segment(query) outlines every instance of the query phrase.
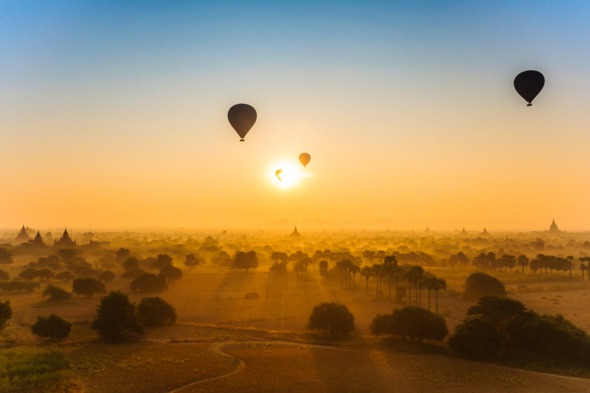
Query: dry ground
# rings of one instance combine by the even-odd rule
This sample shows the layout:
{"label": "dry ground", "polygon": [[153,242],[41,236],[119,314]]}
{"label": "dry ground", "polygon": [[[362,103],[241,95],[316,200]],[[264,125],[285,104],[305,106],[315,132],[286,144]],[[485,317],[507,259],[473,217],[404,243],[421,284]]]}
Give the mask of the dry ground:
{"label": "dry ground", "polygon": [[[14,317],[4,336],[6,341],[23,345],[37,345],[38,341],[28,332],[37,317],[56,313],[74,323],[71,337],[58,347],[69,354],[88,393],[111,392],[168,392],[185,385],[235,371],[240,359],[246,367],[232,376],[220,378],[182,389],[177,392],[305,392],[417,392],[444,388],[444,391],[590,392],[590,381],[538,374],[467,361],[442,355],[393,351],[358,341],[369,340],[369,325],[376,314],[390,312],[397,304],[374,296],[374,282],[370,282],[370,295],[365,295],[365,280],[357,276],[355,291],[343,290],[337,285],[326,285],[314,269],[303,279],[290,273],[287,277],[270,276],[264,269],[246,272],[208,267],[199,267],[186,272],[180,281],[171,285],[169,291],[159,295],[175,306],[179,319],[177,326],[148,330],[143,342],[114,345],[98,344],[89,324],[94,317],[98,298],[79,298],[56,303],[44,302],[39,290],[31,294],[6,296],[12,301]],[[585,282],[559,277],[555,279],[505,273],[499,278],[506,282],[511,296],[524,302],[526,306],[540,313],[561,314],[585,330],[590,332],[590,309],[581,307],[590,295],[590,287]],[[253,341],[292,340],[311,342],[310,337],[300,335],[306,331],[307,320],[314,305],[323,301],[331,301],[346,304],[355,316],[356,329],[353,350],[277,344],[249,344]],[[462,319],[471,303],[463,301],[458,294],[468,271],[440,270],[434,273],[448,279],[449,290],[440,294],[440,312],[447,317],[450,331]],[[128,282],[118,278],[107,289],[128,291]],[[211,351],[211,344],[244,341],[219,347],[234,358]],[[251,291],[258,292],[260,299],[246,300],[244,294]],[[130,295],[133,301],[140,301],[141,295]],[[212,330],[207,324],[218,326]],[[423,305],[427,304],[425,292]]]}

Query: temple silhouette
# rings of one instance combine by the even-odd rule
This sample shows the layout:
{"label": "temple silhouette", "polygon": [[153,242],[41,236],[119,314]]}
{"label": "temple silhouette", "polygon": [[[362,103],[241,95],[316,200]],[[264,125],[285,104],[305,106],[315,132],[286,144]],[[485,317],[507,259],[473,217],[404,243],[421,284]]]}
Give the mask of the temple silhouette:
{"label": "temple silhouette", "polygon": [[553,219],[548,231],[552,233],[559,233],[561,232],[556,224],[554,219]]}
{"label": "temple silhouette", "polygon": [[63,233],[62,237],[54,242],[54,247],[61,248],[75,247],[77,246],[76,241],[72,240],[70,237],[66,228]]}

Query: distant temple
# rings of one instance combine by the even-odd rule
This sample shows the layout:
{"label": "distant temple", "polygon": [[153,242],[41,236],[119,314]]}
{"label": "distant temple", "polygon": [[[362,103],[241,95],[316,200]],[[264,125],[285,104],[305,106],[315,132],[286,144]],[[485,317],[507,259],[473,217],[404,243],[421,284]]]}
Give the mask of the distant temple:
{"label": "distant temple", "polygon": [[75,247],[77,246],[76,242],[72,240],[69,236],[67,229],[65,229],[61,239],[55,241],[54,246],[57,247]]}
{"label": "distant temple", "polygon": [[483,235],[485,236],[489,234],[486,227],[485,229],[484,227],[482,234]]}
{"label": "distant temple", "polygon": [[14,243],[18,243],[20,244],[25,243],[31,240],[29,234],[28,236],[27,230],[24,225],[23,225],[21,230],[14,240],[13,241]]}
{"label": "distant temple", "polygon": [[34,239],[29,242],[32,245],[40,247],[44,247],[45,245],[39,231],[38,231]]}
{"label": "distant temple", "polygon": [[294,230],[290,235],[290,237],[294,238],[298,238],[302,236],[301,235],[298,231],[295,225]]}
{"label": "distant temple", "polygon": [[549,232],[553,233],[557,233],[561,232],[556,224],[554,218],[549,228]]}

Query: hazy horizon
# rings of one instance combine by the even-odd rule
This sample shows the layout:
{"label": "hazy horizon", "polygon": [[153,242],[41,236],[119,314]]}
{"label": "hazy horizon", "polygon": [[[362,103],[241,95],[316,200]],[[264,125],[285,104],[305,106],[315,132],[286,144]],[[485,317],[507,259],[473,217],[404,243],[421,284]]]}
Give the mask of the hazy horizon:
{"label": "hazy horizon", "polygon": [[[585,149],[590,143],[586,103],[590,102],[590,23],[590,3],[584,1],[392,2],[321,1],[310,4],[275,2],[151,2],[3,1],[0,15],[0,175],[4,181],[0,197],[0,227],[65,227],[108,228],[256,227],[284,219],[296,224],[316,220],[362,227],[388,220],[403,229],[532,230],[546,230],[553,218],[564,231],[590,230],[590,165]],[[530,108],[513,89],[513,79],[521,70],[536,69],[545,74],[546,85]],[[226,119],[229,107],[244,101],[258,111],[258,120],[242,144]],[[297,177],[290,188],[275,179],[275,170],[292,167]],[[312,154],[307,170],[300,168],[297,158],[302,151]]]}

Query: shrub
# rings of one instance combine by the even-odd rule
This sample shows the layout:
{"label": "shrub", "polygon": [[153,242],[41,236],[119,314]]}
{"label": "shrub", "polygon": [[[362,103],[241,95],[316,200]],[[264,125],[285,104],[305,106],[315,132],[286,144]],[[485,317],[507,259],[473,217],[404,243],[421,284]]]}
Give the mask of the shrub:
{"label": "shrub", "polygon": [[469,300],[477,300],[485,296],[498,296],[502,297],[506,295],[506,290],[504,284],[496,278],[485,273],[481,272],[474,272],[468,276],[465,282],[463,297]]}
{"label": "shrub", "polygon": [[258,292],[249,292],[244,295],[244,299],[252,300],[261,298]]}
{"label": "shrub", "polygon": [[378,314],[373,320],[370,326],[371,333],[376,336],[387,335],[391,335],[393,331],[393,314]]}
{"label": "shrub", "polygon": [[4,329],[8,323],[8,322],[12,316],[12,311],[10,306],[10,302],[9,300],[5,300],[5,301],[0,302],[0,330]]}
{"label": "shrub", "polygon": [[181,278],[183,273],[180,269],[171,265],[165,267],[160,270],[160,274],[165,276],[167,280],[171,281],[178,280]]}
{"label": "shrub", "polygon": [[148,298],[143,298],[138,306],[138,312],[140,320],[145,326],[152,326],[169,324],[173,324],[177,318],[174,307],[161,298],[159,297],[146,297]]}
{"label": "shrub", "polygon": [[415,306],[407,306],[403,308],[394,310],[393,315],[378,315],[371,325],[371,330],[374,335],[383,335],[387,334],[400,336],[405,339],[408,338],[415,342],[420,342],[426,339],[441,340],[448,334],[445,318],[421,307]]}
{"label": "shrub", "polygon": [[71,294],[65,290],[59,287],[51,285],[48,285],[44,292],[43,291],[43,296],[48,298],[49,301],[54,301],[70,299],[71,298]]}
{"label": "shrub", "polygon": [[50,339],[57,340],[65,339],[69,334],[71,330],[71,323],[65,320],[54,314],[53,314],[46,318],[42,317],[38,317],[37,321],[31,328],[32,333],[40,337],[45,337]]}
{"label": "shrub", "polygon": [[92,278],[79,278],[74,280],[73,285],[73,292],[80,295],[84,295],[89,298],[95,294],[100,293],[105,293],[106,289],[104,283],[98,279]]}
{"label": "shrub", "polygon": [[101,281],[105,283],[109,283],[113,281],[116,278],[115,273],[109,270],[106,270],[99,274],[97,278]]}
{"label": "shrub", "polygon": [[492,323],[485,319],[480,317],[470,317],[461,324],[457,326],[454,334],[449,339],[449,347],[456,352],[471,358],[478,359],[483,359],[492,357],[498,349],[501,342],[501,336]]}
{"label": "shrub", "polygon": [[153,293],[162,292],[167,289],[167,285],[165,276],[161,275],[157,275],[149,273],[145,273],[140,276],[136,278],[131,282],[130,287],[132,291],[139,293]]}
{"label": "shrub", "polygon": [[333,303],[322,303],[315,306],[309,319],[308,329],[328,331],[333,336],[337,334],[346,334],[354,330],[354,317],[345,305]]}
{"label": "shrub", "polygon": [[122,276],[125,279],[129,280],[133,280],[138,277],[142,275],[148,273],[144,270],[139,268],[134,268],[126,271]]}
{"label": "shrub", "polygon": [[143,334],[143,329],[139,321],[135,304],[129,301],[128,296],[119,291],[114,291],[102,297],[97,308],[97,315],[91,326],[103,338],[108,341],[115,341],[124,337],[125,335],[134,333],[139,334]]}

